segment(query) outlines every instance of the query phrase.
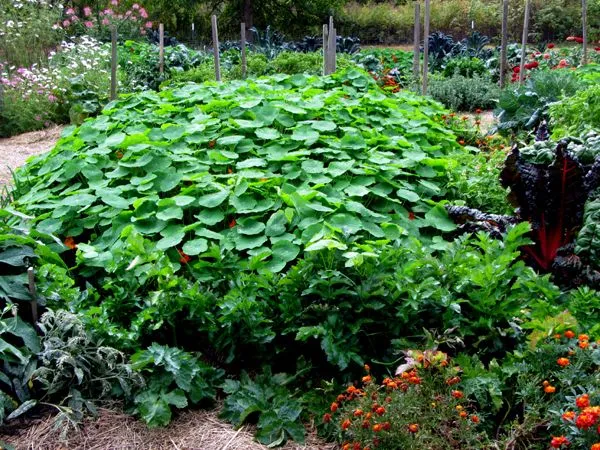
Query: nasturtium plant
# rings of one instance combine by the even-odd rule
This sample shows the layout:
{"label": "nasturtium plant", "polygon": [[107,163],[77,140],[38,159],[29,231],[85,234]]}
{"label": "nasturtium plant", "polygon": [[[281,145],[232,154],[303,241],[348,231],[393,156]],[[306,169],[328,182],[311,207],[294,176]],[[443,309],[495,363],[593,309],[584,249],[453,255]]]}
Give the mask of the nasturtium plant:
{"label": "nasturtium plant", "polygon": [[443,111],[438,104],[409,93],[385,95],[364,72],[349,70],[327,77],[277,75],[269,78],[223,84],[186,84],[167,90],[128,96],[108,104],[100,117],[66,130],[54,150],[30,162],[16,177],[31,189],[15,201],[15,207],[35,217],[38,229],[68,239],[79,248],[81,265],[106,268],[111,262],[114,249],[127,245],[126,237],[135,232],[193,270],[204,268],[216,256],[234,255],[252,262],[252,270],[280,272],[304,251],[332,248],[345,249],[348,242],[395,239],[409,233],[418,235],[428,230],[450,231],[453,227],[443,208],[435,203],[443,198],[449,154],[459,150],[454,135],[435,119]]}

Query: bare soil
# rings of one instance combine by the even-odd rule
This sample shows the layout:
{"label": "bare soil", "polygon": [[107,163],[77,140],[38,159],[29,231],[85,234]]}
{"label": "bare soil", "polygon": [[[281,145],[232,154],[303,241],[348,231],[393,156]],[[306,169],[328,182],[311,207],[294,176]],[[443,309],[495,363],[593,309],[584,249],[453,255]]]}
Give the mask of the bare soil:
{"label": "bare soil", "polygon": [[39,131],[26,133],[9,138],[4,138],[0,139],[0,188],[11,183],[12,179],[11,171],[24,164],[29,157],[43,153],[52,149],[58,139],[63,128],[61,125]]}

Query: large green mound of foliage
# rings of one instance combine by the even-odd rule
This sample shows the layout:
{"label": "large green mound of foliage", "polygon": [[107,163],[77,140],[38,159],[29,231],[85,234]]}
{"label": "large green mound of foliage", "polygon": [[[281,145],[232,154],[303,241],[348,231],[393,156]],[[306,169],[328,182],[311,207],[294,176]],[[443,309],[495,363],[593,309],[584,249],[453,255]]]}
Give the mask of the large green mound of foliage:
{"label": "large green mound of foliage", "polygon": [[430,227],[446,230],[452,227],[441,207],[433,204],[430,199],[442,198],[448,154],[457,148],[453,134],[433,119],[442,111],[438,105],[407,94],[392,98],[379,91],[366,74],[350,70],[326,79],[297,75],[226,84],[187,85],[160,93],[148,92],[109,104],[101,117],[66,133],[51,153],[38,158],[17,174],[26,193],[17,198],[15,206],[37,217],[37,226],[43,231],[73,238],[82,252],[84,266],[110,269],[116,255],[131,246],[131,237],[138,233],[156,249],[179,261],[178,250],[195,258],[188,266],[198,271],[218,261],[235,261],[236,267],[278,272],[301,252],[327,248],[343,248],[375,239],[392,240],[408,232]]}

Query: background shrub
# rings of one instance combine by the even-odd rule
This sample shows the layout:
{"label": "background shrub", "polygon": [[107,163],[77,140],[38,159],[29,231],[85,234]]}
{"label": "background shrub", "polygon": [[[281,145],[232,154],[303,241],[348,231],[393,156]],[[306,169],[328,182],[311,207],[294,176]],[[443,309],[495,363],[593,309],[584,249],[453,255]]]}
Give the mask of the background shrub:
{"label": "background shrub", "polygon": [[498,87],[493,81],[486,77],[476,76],[467,78],[461,75],[454,75],[447,78],[431,76],[429,85],[428,94],[433,98],[442,103],[447,107],[457,111],[473,111],[477,109],[488,109],[495,106],[499,93]]}

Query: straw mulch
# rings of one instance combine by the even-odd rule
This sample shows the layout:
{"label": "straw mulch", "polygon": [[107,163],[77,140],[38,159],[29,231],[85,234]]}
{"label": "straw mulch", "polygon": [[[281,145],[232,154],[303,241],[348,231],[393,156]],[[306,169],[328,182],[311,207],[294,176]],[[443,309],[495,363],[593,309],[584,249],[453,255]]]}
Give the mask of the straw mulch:
{"label": "straw mulch", "polygon": [[[65,439],[61,439],[61,431],[55,429],[53,417],[49,416],[25,421],[0,430],[0,441],[12,445],[18,450],[160,450],[165,449],[182,450],[268,450],[266,447],[253,440],[253,427],[244,426],[237,430],[217,418],[218,410],[208,411],[185,411],[178,415],[167,428],[150,429],[143,423],[115,408],[110,409],[100,408],[98,417],[85,419],[79,430],[70,432]],[[290,442],[284,446],[282,450],[335,450],[335,445],[326,443],[318,439],[313,432],[309,432],[305,444]]]}

